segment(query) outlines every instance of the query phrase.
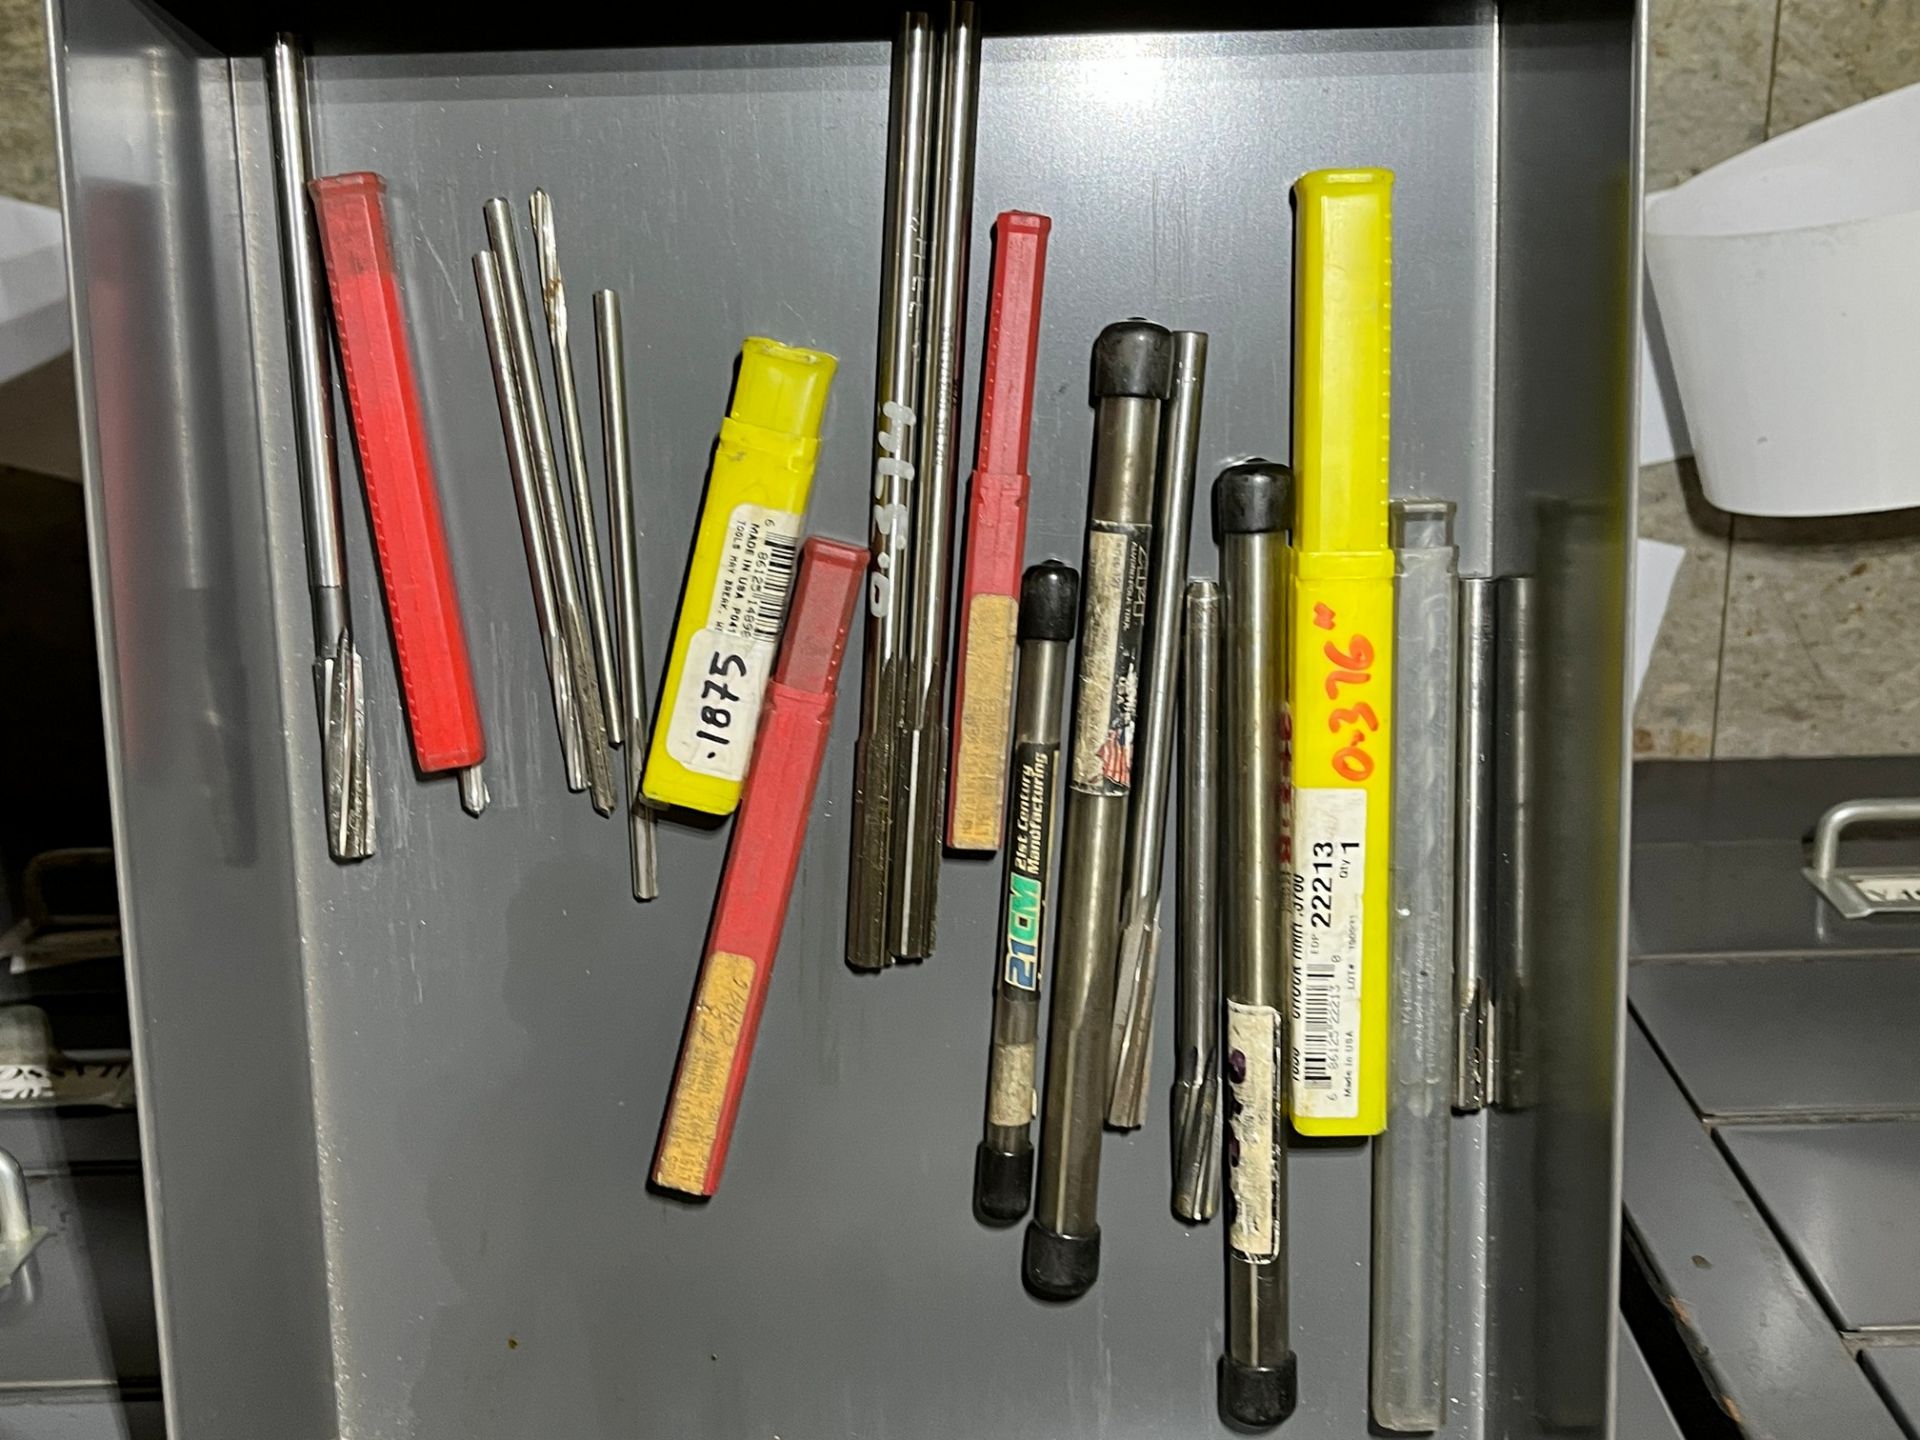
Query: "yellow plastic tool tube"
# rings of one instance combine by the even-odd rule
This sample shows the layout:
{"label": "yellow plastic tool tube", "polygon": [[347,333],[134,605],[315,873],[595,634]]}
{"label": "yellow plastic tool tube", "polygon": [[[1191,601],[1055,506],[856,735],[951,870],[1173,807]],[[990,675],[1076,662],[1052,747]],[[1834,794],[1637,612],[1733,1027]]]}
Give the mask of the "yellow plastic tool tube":
{"label": "yellow plastic tool tube", "polygon": [[1294,1128],[1304,1135],[1374,1135],[1385,1129],[1389,991],[1389,835],[1394,557],[1390,547],[1388,472],[1392,173],[1379,169],[1315,171],[1298,180],[1293,419],[1297,499],[1291,629],[1292,792],[1289,884],[1292,900],[1289,1098]]}
{"label": "yellow plastic tool tube", "polygon": [[829,354],[750,337],[744,343],[729,416],[723,422],[685,584],[643,781],[643,794],[652,801],[724,816],[736,808],[751,754],[762,699],[786,616],[819,444],[822,418],[837,359]]}

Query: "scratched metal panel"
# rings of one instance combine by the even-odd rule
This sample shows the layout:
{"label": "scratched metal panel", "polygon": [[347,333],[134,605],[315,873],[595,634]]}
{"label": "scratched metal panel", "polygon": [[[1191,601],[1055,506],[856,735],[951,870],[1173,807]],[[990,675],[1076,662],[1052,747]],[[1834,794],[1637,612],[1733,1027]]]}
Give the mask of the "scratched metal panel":
{"label": "scratched metal panel", "polygon": [[[317,1090],[324,1168],[344,1431],[480,1436],[519,1434],[535,1414],[558,1433],[617,1435],[644,1413],[663,1433],[916,1436],[1216,1433],[1213,1368],[1221,1331],[1218,1229],[1186,1232],[1168,1217],[1165,1115],[1105,1157],[1105,1275],[1085,1304],[1050,1310],[1020,1290],[1017,1234],[982,1231],[967,1213],[982,1093],[996,865],[948,865],[939,958],[879,979],[854,978],[840,963],[854,705],[843,703],[726,1183],[705,1208],[645,1195],[645,1175],[725,836],[676,826],[663,839],[663,901],[642,912],[624,898],[623,838],[563,790],[467,264],[487,195],[553,189],[572,285],[614,284],[628,294],[651,654],[660,656],[738,337],[762,332],[843,355],[810,522],[824,534],[863,534],[888,48],[875,44],[743,51],[320,59],[315,66],[320,166],[381,169],[406,212],[403,255],[428,400],[495,744],[495,811],[478,824],[386,766],[381,858],[350,873],[328,866],[303,832],[309,905],[330,961],[313,974],[314,1047],[328,1065]],[[1079,557],[1089,436],[1087,344],[1106,320],[1138,312],[1213,331],[1205,459],[1285,447],[1291,178],[1359,151],[1402,171],[1401,234],[1434,237],[1401,283],[1404,474],[1446,476],[1460,500],[1483,457],[1470,391],[1486,324],[1475,267],[1488,239],[1489,30],[1354,35],[990,41],[985,55],[975,238],[977,277],[995,210],[1040,207],[1056,220],[1033,442],[1032,553]],[[1352,1147],[1302,1157],[1296,1270],[1305,1434],[1344,1434],[1365,1415],[1367,1156]],[[241,90],[241,152],[250,216],[268,217],[259,91]],[[290,650],[303,643],[296,514],[277,515]],[[375,752],[400,753],[398,719],[387,708]],[[974,284],[972,336],[982,333],[985,284]],[[390,694],[384,654],[369,681]]]}
{"label": "scratched metal panel", "polygon": [[[1903,795],[1920,788],[1920,769],[1910,757],[1729,760],[1704,766],[1687,762],[1643,762],[1635,766],[1635,806],[1630,953],[1637,958],[1732,954],[1907,950],[1920,949],[1920,916],[1892,914],[1848,921],[1801,878],[1816,821],[1833,803],[1864,795]],[[1844,841],[1842,859],[1847,864],[1911,864],[1920,846],[1905,827],[1864,827]]]}
{"label": "scratched metal panel", "polygon": [[[320,166],[387,173],[424,396],[491,740],[489,813],[464,817],[451,786],[411,775],[359,502],[349,500],[349,555],[374,702],[380,855],[351,870],[331,865],[321,845],[304,586],[260,66],[232,67],[234,172],[191,179],[245,278],[245,315],[219,312],[213,353],[250,349],[251,388],[222,371],[220,416],[254,432],[194,489],[214,505],[243,604],[212,637],[273,700],[244,725],[273,755],[253,775],[265,881],[292,887],[290,935],[249,962],[296,987],[312,1110],[278,1109],[317,1158],[316,1194],[277,1213],[294,1263],[309,1232],[324,1253],[325,1285],[296,1265],[275,1301],[328,1325],[333,1394],[279,1428],[356,1439],[651,1434],[912,1437],[1218,1435],[1213,1372],[1221,1338],[1221,1234],[1169,1218],[1166,1117],[1109,1144],[1103,1176],[1104,1277],[1084,1302],[1047,1308],[1019,1289],[1018,1234],[981,1230],[968,1211],[985,1071],[994,865],[947,864],[940,956],[881,978],[854,978],[840,962],[857,659],[849,667],[784,946],[722,1194],[697,1208],[645,1191],[647,1169],[725,841],[724,829],[670,825],[662,839],[663,900],[642,909],[625,898],[624,836],[564,790],[468,264],[486,197],[544,185],[554,194],[569,285],[625,292],[650,653],[660,658],[738,339],[759,331],[842,355],[811,522],[823,534],[863,534],[888,52],[868,44],[430,56],[320,53],[313,67]],[[1292,179],[1312,166],[1366,161],[1397,169],[1395,489],[1459,501],[1466,568],[1492,558],[1496,24],[1476,23],[1261,33],[995,39],[985,51],[971,336],[981,334],[988,219],[1002,207],[1043,208],[1055,219],[1034,438],[1031,555],[1079,556],[1088,450],[1086,348],[1102,323],[1135,312],[1214,334],[1203,460],[1286,448]],[[1322,1145],[1296,1153],[1293,1280],[1303,1399],[1288,1435],[1347,1437],[1365,1428],[1368,1158],[1363,1146]],[[1452,1437],[1486,1431],[1485,1121],[1458,1122]],[[251,1439],[258,1426],[220,1403],[221,1362],[196,1349],[192,1385],[169,1390],[183,1440]],[[207,959],[164,930],[134,947],[137,979],[157,1004],[218,985]],[[1606,1326],[1606,1223],[1551,1236],[1603,1283],[1580,1292]],[[192,1272],[172,1266],[162,1324],[213,1329]],[[122,609],[165,602],[173,569],[110,567]],[[163,1143],[211,1081],[146,1093]],[[160,797],[123,776],[116,798],[155,846]],[[170,900],[131,868],[128,901],[135,937]],[[1628,166],[1630,106],[1613,115],[1615,163]],[[1587,1392],[1606,1379],[1605,1343],[1586,1349]],[[172,1056],[173,1032],[153,1026],[146,1061]],[[162,1142],[149,1164],[164,1195],[172,1161]],[[1627,227],[1627,191],[1595,172]],[[1166,1025],[1155,1073],[1172,1073]]]}
{"label": "scratched metal panel", "polygon": [[90,541],[117,857],[144,1150],[160,1159],[146,1174],[154,1248],[153,1287],[167,1341],[169,1405],[178,1413],[277,1436],[306,1434],[332,1394],[310,1075],[282,689],[284,647],[269,592],[242,235],[236,195],[232,93],[227,65],[147,3],[90,3],[49,7]]}
{"label": "scratched metal panel", "polygon": [[83,1392],[41,1393],[27,1392],[11,1399],[0,1394],[0,1434],[25,1436],[35,1440],[167,1440],[161,1402],[157,1400],[122,1401],[108,1390],[92,1396]]}
{"label": "scratched metal panel", "polygon": [[1920,1432],[1920,1348],[1895,1345],[1871,1348],[1861,1353],[1860,1362],[1871,1374],[1909,1434]]}
{"label": "scratched metal panel", "polygon": [[1851,1440],[1896,1440],[1902,1434],[1779,1240],[1643,1032],[1629,1023],[1625,1060],[1627,1154],[1624,1169],[1624,1206],[1631,1242],[1659,1299],[1671,1310],[1711,1392],[1738,1422],[1742,1434],[1761,1440],[1793,1440],[1814,1436],[1847,1436]]}
{"label": "scratched metal panel", "polygon": [[1685,1440],[1634,1337],[1622,1318],[1615,1329],[1618,1358],[1616,1440]]}
{"label": "scratched metal panel", "polygon": [[137,1119],[131,1112],[92,1111],[73,1113],[42,1109],[0,1109],[0,1149],[11,1153],[27,1173],[57,1173],[77,1170],[130,1169],[138,1166],[140,1158]]}
{"label": "scratched metal panel", "polygon": [[1707,765],[1681,760],[1641,760],[1634,765],[1634,843],[1744,843],[1768,837],[1778,840],[1809,841],[1818,815],[1836,802],[1865,795],[1906,795],[1920,792],[1920,758],[1910,756],[1850,757],[1723,759]]}
{"label": "scratched metal panel", "polygon": [[1629,985],[1632,1006],[1703,1116],[1762,1116],[1786,1119],[1842,1115],[1920,1114],[1920,1054],[1912,1040],[1920,1018],[1920,957],[1905,955],[1676,962],[1635,966]]}
{"label": "scratched metal panel", "polygon": [[1720,1129],[1719,1138],[1841,1329],[1920,1327],[1920,1233],[1913,1224],[1913,1200],[1920,1191],[1920,1122],[1906,1120],[1865,1123],[1730,1126]]}
{"label": "scratched metal panel", "polygon": [[0,1291],[0,1392],[31,1388],[110,1387],[120,1382],[154,1382],[160,1374],[154,1327],[154,1302],[140,1178],[133,1175],[48,1177],[29,1181],[28,1191],[34,1222],[49,1232],[11,1284]]}

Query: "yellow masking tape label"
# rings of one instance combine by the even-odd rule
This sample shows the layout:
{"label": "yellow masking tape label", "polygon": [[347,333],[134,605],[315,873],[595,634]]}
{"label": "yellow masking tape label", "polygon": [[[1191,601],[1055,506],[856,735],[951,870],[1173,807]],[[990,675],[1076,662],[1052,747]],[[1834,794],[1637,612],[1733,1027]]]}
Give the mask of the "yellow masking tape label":
{"label": "yellow masking tape label", "polygon": [[744,955],[717,951],[707,958],[673,1089],[670,1110],[653,1177],[658,1185],[688,1194],[707,1194],[706,1179],[717,1138],[729,1080],[739,1047],[755,972],[755,961]]}
{"label": "yellow masking tape label", "polygon": [[989,1124],[1011,1127],[1025,1126],[1033,1119],[1036,1107],[1036,1042],[995,1044],[992,1054],[988,1115]]}
{"label": "yellow masking tape label", "polygon": [[968,649],[964,658],[963,691],[956,769],[954,774],[949,844],[956,849],[993,851],[1001,842],[1006,784],[1006,763],[1010,748],[1017,635],[1017,598],[1008,595],[984,594],[973,597],[968,613]]}
{"label": "yellow masking tape label", "polygon": [[1230,1143],[1228,1147],[1227,1186],[1229,1198],[1228,1235],[1230,1245],[1241,1255],[1254,1260],[1274,1260],[1281,1252],[1283,1209],[1279,1202],[1280,1162],[1276,1144],[1281,1121],[1280,1013],[1272,1007],[1227,1002],[1225,1035]]}

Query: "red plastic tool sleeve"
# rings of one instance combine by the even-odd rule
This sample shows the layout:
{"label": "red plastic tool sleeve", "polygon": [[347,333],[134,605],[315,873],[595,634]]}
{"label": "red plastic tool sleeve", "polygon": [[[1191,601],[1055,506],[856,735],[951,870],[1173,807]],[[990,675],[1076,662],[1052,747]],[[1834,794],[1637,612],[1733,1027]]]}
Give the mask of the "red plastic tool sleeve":
{"label": "red plastic tool sleeve", "polygon": [[869,562],[868,549],[814,537],[803,548],[780,660],[764,697],[755,745],[655,1159],[654,1183],[689,1195],[711,1196],[719,1183],[781,935],[822,763],[848,630]]}
{"label": "red plastic tool sleeve", "polygon": [[427,773],[467,768],[484,760],[485,742],[397,282],[384,206],[385,183],[377,174],[361,172],[314,179],[310,182],[344,380],[417,763]]}
{"label": "red plastic tool sleeve", "polygon": [[1011,743],[1015,633],[1027,517],[1029,441],[1050,218],[1011,210],[997,216],[977,453],[970,494],[949,763],[948,844],[962,850],[997,850],[1001,835],[1007,752]]}

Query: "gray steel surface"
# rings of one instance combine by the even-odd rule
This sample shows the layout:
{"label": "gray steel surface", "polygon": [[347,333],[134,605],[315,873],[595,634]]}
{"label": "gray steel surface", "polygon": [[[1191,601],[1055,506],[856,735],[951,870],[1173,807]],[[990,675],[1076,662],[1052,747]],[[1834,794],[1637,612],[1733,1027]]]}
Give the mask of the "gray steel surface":
{"label": "gray steel surface", "polygon": [[1859,1440],[1897,1440],[1900,1431],[1735,1173],[1638,1026],[1628,1025],[1626,1056],[1626,1131],[1633,1138],[1624,1173],[1624,1203],[1630,1238],[1657,1294],[1672,1310],[1712,1392],[1750,1440],[1799,1440],[1827,1436]]}
{"label": "gray steel surface", "polygon": [[[56,1],[54,37],[104,676],[172,1416],[179,1440],[321,1437],[691,1436],[1112,1437],[1221,1434],[1213,1398],[1222,1286],[1219,1227],[1183,1229],[1167,1214],[1165,1113],[1104,1147],[1102,1281],[1077,1305],[1049,1309],[1020,1292],[1017,1236],[978,1228],[967,1213],[989,1019],[997,868],[947,865],[939,963],[863,981],[841,964],[854,680],[843,699],[724,1187],[699,1208],[646,1193],[645,1178],[726,833],[663,824],[659,902],[631,904],[621,830],[566,793],[466,256],[483,242],[479,202],[544,183],[567,208],[569,275],[626,296],[645,611],[660,658],[739,338],[759,331],[842,355],[811,523],[824,534],[864,536],[888,65],[886,43],[558,53],[338,54],[320,40],[312,67],[318,168],[388,176],[398,262],[490,741],[488,815],[463,816],[453,783],[412,776],[357,483],[344,476],[349,568],[362,625],[382,854],[349,870],[326,859],[305,659],[308,626],[262,64],[212,54],[143,0]],[[1539,798],[1566,827],[1542,837],[1537,892],[1553,912],[1537,1018],[1564,1069],[1530,1116],[1492,1118],[1502,1218],[1487,1242],[1488,1119],[1456,1122],[1452,1437],[1482,1434],[1493,1393],[1506,1434],[1601,1433],[1609,1351],[1620,727],[1591,689],[1617,694],[1624,572],[1636,102],[1629,6],[1562,27],[1549,6],[1512,5],[1499,17],[1396,29],[989,40],[984,61],[974,254],[996,209],[1039,207],[1055,221],[1033,440],[1030,557],[1078,553],[1090,436],[1086,348],[1101,324],[1136,312],[1213,333],[1203,462],[1286,446],[1291,264],[1286,189],[1303,169],[1363,160],[1396,168],[1395,489],[1459,503],[1463,569],[1540,564],[1549,635],[1566,642],[1545,682],[1566,723]],[[1294,1153],[1292,1297],[1303,1394],[1289,1437],[1352,1437],[1365,1425],[1367,1154],[1336,1144]],[[1602,523],[1576,534],[1540,517],[1542,490],[1590,502]],[[962,431],[971,431],[979,346],[969,346]],[[1496,334],[1514,403],[1493,404]],[[1542,1315],[1565,1323],[1559,1352],[1537,1343]]]}
{"label": "gray steel surface", "polygon": [[1636,846],[1678,842],[1751,843],[1764,838],[1795,839],[1811,835],[1815,822],[1827,807],[1842,800],[1871,793],[1920,794],[1920,757],[1832,757],[1786,761],[1776,759],[1696,761],[1640,761],[1633,767],[1634,818],[1633,841]]}
{"label": "gray steel surface", "polygon": [[[279,305],[263,62],[253,62],[253,190],[245,227],[238,202],[231,70],[144,3],[50,6],[55,99],[74,312],[76,365],[122,914],[129,921],[128,979],[141,1091],[176,1099],[141,1109],[144,1148],[153,1156],[155,1289],[168,1342],[170,1406],[228,1434],[300,1434],[334,1403],[319,1194],[301,888],[328,870],[306,668],[295,649],[306,603],[284,325],[256,331],[249,300]],[[408,771],[389,648],[368,636],[367,668],[381,677],[380,784],[396,789]],[[355,604],[378,616],[362,505],[346,504]],[[313,962],[325,965],[340,943],[312,927]],[[245,1168],[246,1223],[234,1223],[235,1175]],[[272,414],[271,464],[263,466],[261,418]],[[273,548],[262,546],[271,491]]]}
{"label": "gray steel surface", "polygon": [[[1786,1118],[1857,1114],[1920,1114],[1920,958],[1875,956],[1678,962],[1635,966],[1630,981],[1631,1004],[1700,1113],[1710,1118],[1762,1115]],[[1799,877],[1791,870],[1774,875],[1775,885],[1794,883]]]}
{"label": "gray steel surface", "polygon": [[62,1113],[49,1109],[22,1109],[0,1108],[0,1149],[12,1153],[29,1176],[77,1169],[135,1168],[140,1160],[137,1117],[130,1111]]}
{"label": "gray steel surface", "polygon": [[1850,1330],[1891,1326],[1920,1326],[1920,1157],[1920,1120],[1871,1123],[1722,1127],[1718,1137],[1840,1328]]}
{"label": "gray steel surface", "polygon": [[[1846,952],[1920,949],[1920,917],[1895,915],[1848,921],[1799,875],[1808,853],[1798,839],[1772,838],[1736,843],[1636,845],[1632,851],[1630,953],[1637,959],[1729,954]],[[1883,841],[1847,846],[1847,859],[1884,863],[1920,859],[1920,841],[1899,845]],[[1809,833],[1818,810],[1806,822]]]}
{"label": "gray steel surface", "polygon": [[1683,1440],[1681,1432],[1659,1389],[1645,1358],[1622,1319],[1617,1327],[1618,1371],[1616,1390],[1616,1440]]}
{"label": "gray steel surface", "polygon": [[0,1434],[11,1440],[167,1440],[161,1401],[157,1400],[122,1400],[110,1393],[69,1392],[9,1395],[0,1391]]}
{"label": "gray steel surface", "polygon": [[[1788,761],[1642,762],[1635,765],[1630,952],[1635,958],[1718,954],[1795,953],[1920,949],[1920,918],[1896,915],[1849,921],[1799,878],[1816,822],[1829,805],[1864,794],[1920,794],[1920,762],[1910,758],[1845,758]],[[1876,830],[1844,842],[1843,864],[1920,864],[1920,830]]]}
{"label": "gray steel surface", "polygon": [[142,1187],[138,1175],[53,1176],[28,1181],[32,1221],[50,1232],[0,1296],[0,1393],[30,1388],[111,1386],[119,1382],[155,1381],[159,1375]]}
{"label": "gray steel surface", "polygon": [[[1859,1362],[1875,1380],[1885,1398],[1910,1434],[1920,1432],[1920,1348],[1908,1346],[1871,1347],[1860,1354]],[[1628,1440],[1623,1431],[1621,1440]]]}

